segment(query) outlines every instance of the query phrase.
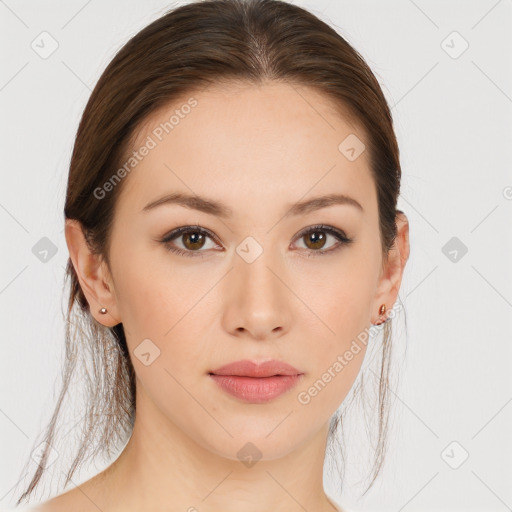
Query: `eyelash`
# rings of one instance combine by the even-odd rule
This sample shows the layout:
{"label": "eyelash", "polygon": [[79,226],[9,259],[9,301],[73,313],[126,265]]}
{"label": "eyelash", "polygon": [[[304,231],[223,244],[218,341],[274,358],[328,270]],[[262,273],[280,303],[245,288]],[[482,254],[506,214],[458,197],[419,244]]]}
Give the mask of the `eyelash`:
{"label": "eyelash", "polygon": [[[197,225],[193,226],[184,226],[176,229],[167,234],[160,242],[163,243],[165,248],[169,251],[185,257],[204,257],[204,251],[196,251],[186,250],[170,245],[171,241],[186,233],[198,233],[209,237],[215,240],[215,236],[208,230]],[[348,245],[355,240],[352,238],[348,238],[345,233],[331,226],[321,224],[307,228],[300,233],[296,239],[299,240],[310,233],[322,231],[335,237],[340,242],[336,247],[325,250],[319,250],[305,249],[310,253],[307,257],[315,257],[333,253],[340,249],[345,245]]]}

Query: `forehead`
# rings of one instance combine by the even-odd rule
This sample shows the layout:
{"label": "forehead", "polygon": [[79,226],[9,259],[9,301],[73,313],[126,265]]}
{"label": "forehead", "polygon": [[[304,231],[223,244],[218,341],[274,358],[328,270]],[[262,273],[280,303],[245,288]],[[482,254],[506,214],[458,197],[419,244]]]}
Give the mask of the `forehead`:
{"label": "forehead", "polygon": [[363,203],[369,186],[373,187],[366,149],[354,160],[349,160],[343,152],[343,142],[355,136],[361,147],[368,146],[365,133],[344,111],[342,106],[336,104],[314,89],[287,83],[268,82],[260,85],[234,83],[210,85],[206,90],[191,92],[156,111],[139,126],[128,153],[150,147],[129,174],[122,193],[141,209],[157,193],[177,189],[191,193],[220,197],[228,204],[230,194],[234,205],[239,197],[268,198],[269,194],[275,194],[276,201],[285,194],[287,200],[300,199],[310,190],[315,193],[336,191],[358,193]]}

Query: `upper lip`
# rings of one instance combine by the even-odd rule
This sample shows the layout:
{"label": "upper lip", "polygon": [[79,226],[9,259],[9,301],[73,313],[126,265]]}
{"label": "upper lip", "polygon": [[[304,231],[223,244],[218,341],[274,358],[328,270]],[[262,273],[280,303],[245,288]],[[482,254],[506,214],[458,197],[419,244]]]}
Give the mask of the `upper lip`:
{"label": "upper lip", "polygon": [[287,363],[276,360],[270,360],[259,362],[248,360],[241,360],[239,361],[233,362],[211,371],[208,373],[219,375],[243,376],[252,377],[266,377],[280,375],[298,375],[303,373]]}

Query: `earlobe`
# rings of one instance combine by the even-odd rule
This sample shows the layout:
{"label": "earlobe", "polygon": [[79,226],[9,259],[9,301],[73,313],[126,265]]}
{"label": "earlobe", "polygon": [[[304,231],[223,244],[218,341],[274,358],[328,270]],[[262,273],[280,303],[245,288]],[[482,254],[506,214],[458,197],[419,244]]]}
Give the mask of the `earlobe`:
{"label": "earlobe", "polygon": [[114,326],[121,322],[118,316],[116,300],[109,272],[106,264],[101,255],[92,253],[86,241],[80,222],[74,219],[66,219],[65,235],[69,253],[82,290],[87,300],[92,316],[100,323],[107,326]]}

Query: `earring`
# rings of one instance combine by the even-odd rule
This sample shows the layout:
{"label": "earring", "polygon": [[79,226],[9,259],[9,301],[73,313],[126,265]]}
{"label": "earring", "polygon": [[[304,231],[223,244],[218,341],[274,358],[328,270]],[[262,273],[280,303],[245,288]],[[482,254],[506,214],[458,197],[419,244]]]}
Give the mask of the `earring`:
{"label": "earring", "polygon": [[[387,309],[385,304],[382,304],[379,309],[379,316],[383,316]],[[374,324],[376,326],[380,325],[386,322],[387,322],[388,319],[384,320],[386,321],[382,321]]]}
{"label": "earring", "polygon": [[102,308],[98,311],[102,314],[106,314],[107,313],[107,309],[103,307],[104,308]]}

